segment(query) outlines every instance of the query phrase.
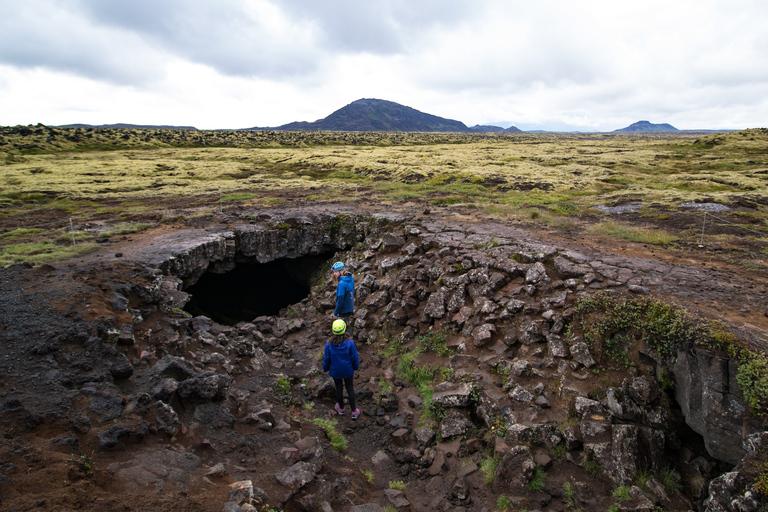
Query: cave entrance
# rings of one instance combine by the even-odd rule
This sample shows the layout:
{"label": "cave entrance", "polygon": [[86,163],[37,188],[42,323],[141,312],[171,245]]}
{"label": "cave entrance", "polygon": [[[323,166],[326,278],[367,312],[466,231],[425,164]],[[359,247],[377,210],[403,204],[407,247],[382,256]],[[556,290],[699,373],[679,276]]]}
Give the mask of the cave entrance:
{"label": "cave entrance", "polygon": [[237,263],[234,269],[223,274],[205,273],[196,283],[184,290],[192,296],[184,309],[193,316],[204,315],[221,324],[233,325],[240,321],[252,321],[255,317],[277,315],[281,309],[299,302],[309,295],[313,279],[327,264],[333,254],[320,255],[277,260],[263,264]]}

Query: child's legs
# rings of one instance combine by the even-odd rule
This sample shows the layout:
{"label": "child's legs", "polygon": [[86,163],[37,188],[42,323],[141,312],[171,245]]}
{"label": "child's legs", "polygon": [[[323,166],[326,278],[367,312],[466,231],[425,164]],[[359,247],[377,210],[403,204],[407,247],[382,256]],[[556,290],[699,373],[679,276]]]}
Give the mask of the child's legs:
{"label": "child's legs", "polygon": [[352,377],[345,378],[344,381],[349,399],[351,410],[354,411],[356,410],[356,400],[354,388],[353,384],[353,380],[354,376],[350,376]]}
{"label": "child's legs", "polygon": [[333,378],[335,386],[336,396],[336,400],[339,405],[342,409],[344,408],[343,393],[343,388],[344,380],[342,379]]}

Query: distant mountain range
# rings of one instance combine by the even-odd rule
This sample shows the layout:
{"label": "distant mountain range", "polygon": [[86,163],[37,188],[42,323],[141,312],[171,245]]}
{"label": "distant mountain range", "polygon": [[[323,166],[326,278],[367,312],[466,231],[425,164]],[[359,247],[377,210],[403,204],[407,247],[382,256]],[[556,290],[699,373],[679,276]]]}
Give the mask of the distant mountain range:
{"label": "distant mountain range", "polygon": [[115,129],[113,128],[132,129],[166,129],[189,130],[198,130],[194,127],[190,126],[154,125],[139,125],[120,123],[114,124],[93,125],[85,124],[77,124],[59,125],[60,128],[108,128]]}
{"label": "distant mountain range", "polygon": [[[260,131],[272,130],[283,131],[343,131],[362,132],[373,131],[396,132],[450,132],[481,133],[524,133],[514,125],[507,128],[491,125],[477,125],[470,127],[459,121],[428,114],[394,102],[376,99],[359,99],[337,110],[326,117],[313,122],[299,121],[275,127],[254,127],[244,129]],[[617,130],[611,133],[648,133],[677,132],[682,131],[667,123],[656,124],[643,120]],[[138,125],[118,123],[101,125],[75,124],[59,126],[63,128],[111,128],[197,130],[191,126],[147,125]],[[682,130],[686,132],[712,132],[729,130]],[[532,130],[527,133],[549,133],[544,130]],[[584,132],[559,132],[555,130],[550,133],[586,133]]]}
{"label": "distant mountain range", "polygon": [[633,133],[644,132],[676,132],[680,130],[667,123],[659,124],[654,124],[644,120],[633,123],[627,127],[613,131],[616,132]]}
{"label": "distant mountain range", "polygon": [[421,112],[415,109],[390,101],[375,99],[360,99],[334,112],[327,117],[313,122],[294,122],[277,127],[267,128],[255,127],[248,130],[348,131],[444,132],[519,132],[518,128],[512,127],[505,129],[493,126],[483,126],[477,125],[471,128],[467,127],[464,123]]}

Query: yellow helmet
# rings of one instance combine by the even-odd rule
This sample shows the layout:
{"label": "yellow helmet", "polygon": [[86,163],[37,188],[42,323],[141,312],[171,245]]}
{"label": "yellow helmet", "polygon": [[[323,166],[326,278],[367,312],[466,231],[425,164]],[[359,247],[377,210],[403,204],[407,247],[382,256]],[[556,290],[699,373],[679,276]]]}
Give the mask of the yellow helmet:
{"label": "yellow helmet", "polygon": [[338,335],[344,334],[346,330],[346,324],[344,320],[342,319],[337,319],[333,322],[332,326],[332,330],[333,334]]}

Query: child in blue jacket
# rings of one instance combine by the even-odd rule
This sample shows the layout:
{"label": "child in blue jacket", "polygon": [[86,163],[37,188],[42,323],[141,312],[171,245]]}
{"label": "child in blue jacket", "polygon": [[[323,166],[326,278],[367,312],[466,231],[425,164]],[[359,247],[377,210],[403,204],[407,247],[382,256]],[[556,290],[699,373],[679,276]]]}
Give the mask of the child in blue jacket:
{"label": "child in blue jacket", "polygon": [[343,262],[337,261],[332,266],[333,277],[337,281],[336,298],[334,311],[331,318],[336,319],[340,318],[344,320],[346,324],[349,324],[350,318],[354,311],[354,297],[355,293],[354,286],[354,279],[351,273],[347,271]]}
{"label": "child in blue jacket", "polygon": [[336,319],[332,325],[333,337],[326,342],[323,360],[323,371],[328,373],[334,380],[336,392],[336,400],[335,409],[339,415],[343,415],[345,410],[343,399],[343,387],[346,387],[348,397],[352,412],[352,419],[357,419],[361,413],[357,407],[353,383],[354,373],[359,368],[359,357],[355,344],[350,335],[346,333],[346,323],[341,319]]}

